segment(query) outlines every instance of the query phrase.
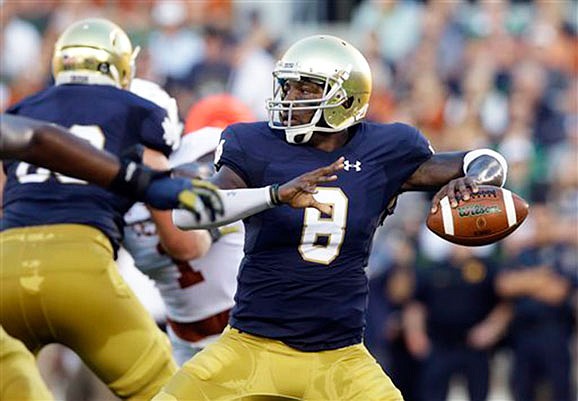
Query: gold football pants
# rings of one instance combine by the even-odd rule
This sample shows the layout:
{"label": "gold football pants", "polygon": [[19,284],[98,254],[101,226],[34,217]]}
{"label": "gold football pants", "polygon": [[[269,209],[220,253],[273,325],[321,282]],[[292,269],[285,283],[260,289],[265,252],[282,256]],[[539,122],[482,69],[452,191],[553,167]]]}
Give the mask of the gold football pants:
{"label": "gold football pants", "polygon": [[0,324],[13,336],[19,339],[33,352],[39,351],[44,345],[55,342],[65,345],[78,354],[91,370],[121,398],[135,400],[150,399],[177,369],[171,355],[169,341],[121,277],[114,262],[112,248],[107,238],[98,230],[87,226],[62,224],[13,229],[0,233],[1,268],[0,287]]}
{"label": "gold football pants", "polygon": [[355,345],[339,349],[320,352],[301,352],[278,341],[255,336],[230,328],[225,331],[217,341],[207,347],[188,361],[153,400],[158,401],[194,401],[257,400],[263,401],[272,400],[343,401],[370,401],[374,400],[393,401],[402,401],[401,394],[362,344]]}
{"label": "gold football pants", "polygon": [[33,401],[38,400],[47,401],[54,400],[46,386],[38,370],[34,356],[25,347],[21,342],[9,336],[0,325],[0,400],[7,401]]}

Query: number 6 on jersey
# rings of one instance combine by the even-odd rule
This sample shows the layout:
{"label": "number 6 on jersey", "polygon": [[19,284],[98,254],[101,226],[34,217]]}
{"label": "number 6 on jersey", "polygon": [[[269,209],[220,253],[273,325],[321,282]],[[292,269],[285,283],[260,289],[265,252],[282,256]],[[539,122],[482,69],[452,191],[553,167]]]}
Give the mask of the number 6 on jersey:
{"label": "number 6 on jersey", "polygon": [[314,196],[317,201],[327,204],[332,205],[332,214],[329,216],[322,215],[320,211],[314,208],[306,208],[304,214],[303,231],[300,244],[298,249],[303,259],[310,262],[329,265],[339,255],[340,249],[344,239],[347,221],[348,205],[348,198],[340,188],[317,187],[318,192]]}

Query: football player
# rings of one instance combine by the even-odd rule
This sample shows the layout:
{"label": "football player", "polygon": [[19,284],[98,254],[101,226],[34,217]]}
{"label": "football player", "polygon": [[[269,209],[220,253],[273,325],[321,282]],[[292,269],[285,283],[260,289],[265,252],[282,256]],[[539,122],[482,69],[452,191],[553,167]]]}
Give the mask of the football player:
{"label": "football player", "polygon": [[[176,362],[181,365],[218,336],[224,329],[228,321],[229,312],[234,303],[233,298],[236,288],[236,276],[243,253],[243,225],[240,221],[212,230],[213,243],[208,253],[202,257],[181,258],[168,255],[161,242],[149,212],[141,202],[133,206],[125,216],[126,224],[123,245],[133,257],[136,267],[152,279],[159,290],[166,308],[168,329]],[[213,172],[213,154],[218,144],[222,129],[231,123],[254,120],[248,108],[236,99],[226,95],[208,96],[193,106],[187,118],[188,126],[195,129],[183,135],[180,148],[169,157],[175,173],[195,177],[208,178]],[[159,96],[150,97],[151,91],[143,90],[140,80],[135,80],[131,86],[132,91],[150,100],[159,99]],[[200,234],[208,232],[195,230]]]}
{"label": "football player", "polygon": [[[273,71],[275,91],[267,106],[270,117],[268,122],[233,124],[223,131],[216,159],[218,171],[212,181],[224,190],[225,214],[217,220],[217,224],[242,216],[245,220],[245,254],[239,270],[237,291],[228,329],[215,341],[188,361],[154,400],[226,400],[273,396],[283,399],[321,400],[402,400],[402,396],[362,343],[367,293],[367,278],[364,271],[375,229],[392,210],[397,195],[403,191],[439,189],[431,208],[436,209],[441,198],[456,207],[458,196],[468,200],[479,184],[503,185],[506,175],[506,163],[502,156],[490,150],[434,154],[430,144],[416,128],[402,124],[378,124],[364,121],[370,98],[371,74],[367,61],[357,49],[342,39],[323,35],[301,39],[288,49]],[[279,182],[332,161],[339,156],[334,171],[339,171],[339,181],[328,180],[315,188],[295,187],[295,181],[279,186]],[[197,220],[173,210],[173,220],[183,228],[212,226],[208,219]],[[230,198],[244,198],[245,208],[227,207]],[[253,201],[240,194],[239,188],[253,188]],[[309,207],[314,201],[332,206],[316,210]]]}
{"label": "football player", "polygon": [[[118,274],[114,259],[122,233],[123,215],[134,201],[81,180],[16,160],[4,160],[7,179],[4,190],[1,244],[0,323],[8,333],[22,341],[28,349],[37,352],[47,343],[58,342],[74,350],[112,391],[123,399],[149,399],[176,369],[168,340]],[[27,98],[9,109],[9,113],[52,122],[68,128],[72,133],[99,148],[118,156],[135,145],[143,144],[152,157],[162,161],[177,144],[179,137],[165,129],[168,118],[165,110],[127,91],[134,74],[134,61],[137,53],[124,31],[112,22],[102,19],[86,19],[73,24],[64,31],[56,43],[52,63],[56,85]],[[128,163],[125,177],[130,177],[136,166]],[[187,199],[197,201],[195,195],[185,195]]]}
{"label": "football player", "polygon": [[[160,208],[168,206],[174,208],[179,206],[179,194],[192,186],[191,181],[183,178],[171,178],[161,172],[156,172],[132,161],[121,162],[112,154],[103,150],[99,150],[80,138],[74,136],[63,128],[56,125],[10,114],[2,114],[0,118],[0,159],[17,159],[81,179],[85,179],[102,186],[113,189],[115,183],[119,184],[119,189],[136,200],[141,200]],[[21,342],[9,336],[0,325],[0,367],[5,374],[0,375],[0,398],[4,400],[49,400],[53,399],[36,366],[35,358]],[[127,176],[126,172],[129,165],[136,166],[134,174]]]}

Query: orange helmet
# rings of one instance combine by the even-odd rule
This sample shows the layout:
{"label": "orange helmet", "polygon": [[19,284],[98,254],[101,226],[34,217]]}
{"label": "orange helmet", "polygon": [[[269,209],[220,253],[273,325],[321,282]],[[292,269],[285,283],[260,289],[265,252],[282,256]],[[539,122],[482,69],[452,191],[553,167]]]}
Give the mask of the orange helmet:
{"label": "orange helmet", "polygon": [[227,94],[218,94],[205,97],[191,107],[186,117],[185,130],[184,135],[198,130],[205,127],[213,127],[224,128],[231,124],[239,122],[252,122],[256,119],[252,111],[243,102],[231,95]]}

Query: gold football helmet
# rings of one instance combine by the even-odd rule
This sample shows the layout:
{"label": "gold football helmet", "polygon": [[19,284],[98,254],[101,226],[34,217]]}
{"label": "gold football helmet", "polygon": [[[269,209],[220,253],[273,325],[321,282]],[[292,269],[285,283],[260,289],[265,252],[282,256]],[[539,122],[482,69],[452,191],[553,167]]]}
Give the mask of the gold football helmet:
{"label": "gold football helmet", "polygon": [[[278,62],[273,72],[274,86],[273,98],[267,101],[267,109],[269,113],[269,126],[274,129],[284,129],[289,143],[303,143],[308,142],[314,132],[339,132],[361,121],[366,116],[372,85],[371,71],[365,58],[354,46],[339,38],[327,35],[314,35],[301,40],[292,45]],[[325,86],[322,99],[304,100],[285,100],[283,96],[282,83],[287,80],[300,80],[306,78]],[[291,125],[291,113],[297,110],[317,110],[308,124]],[[281,113],[289,114],[287,125],[281,123]]]}
{"label": "gold football helmet", "polygon": [[128,88],[135,73],[135,60],[139,50],[138,46],[133,52],[131,41],[125,32],[117,25],[106,19],[92,18],[79,21],[68,27],[60,36],[55,45],[52,63],[53,74],[57,84],[64,83],[74,83],[99,84],[112,83],[121,88]]}

